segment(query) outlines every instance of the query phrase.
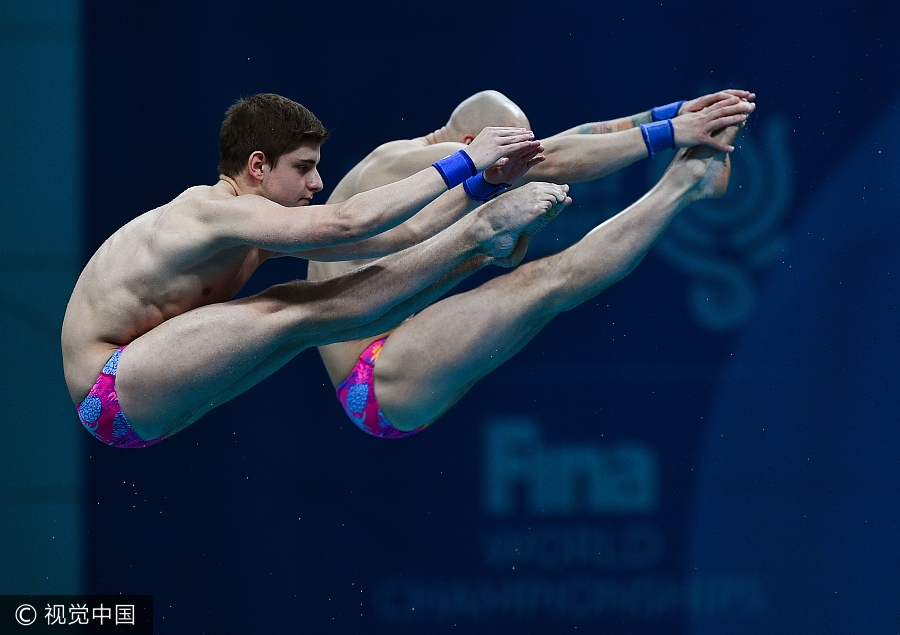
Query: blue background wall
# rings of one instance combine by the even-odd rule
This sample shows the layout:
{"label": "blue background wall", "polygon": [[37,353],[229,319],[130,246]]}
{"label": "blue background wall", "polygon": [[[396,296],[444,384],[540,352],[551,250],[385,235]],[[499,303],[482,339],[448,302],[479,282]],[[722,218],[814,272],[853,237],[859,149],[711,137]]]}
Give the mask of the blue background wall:
{"label": "blue background wall", "polygon": [[[218,129],[225,109],[240,95],[276,91],[308,105],[332,131],[321,169],[328,191],[351,165],[382,141],[426,133],[443,123],[457,101],[477,90],[494,87],[519,102],[538,136],[733,85],[757,91],[759,110],[742,138],[731,192],[717,204],[692,208],[632,277],[595,300],[557,319],[521,354],[478,386],[427,433],[397,443],[365,437],[342,416],[317,355],[309,350],[276,375],[167,442],[137,453],[111,450],[84,436],[78,441],[86,478],[84,590],[94,593],[153,593],[158,632],[515,633],[895,632],[898,618],[896,459],[894,285],[897,140],[892,128],[900,93],[897,9],[846,2],[829,4],[605,3],[364,4],[336,1],[326,5],[159,2],[150,7],[91,1],[83,4],[85,258],[118,226],[197,183],[214,183]],[[640,196],[666,164],[663,156],[572,192],[576,202],[535,245],[534,255],[549,253]],[[278,262],[261,270],[248,291],[303,274],[302,263]]]}
{"label": "blue background wall", "polygon": [[[81,431],[71,430],[72,405],[62,380],[59,332],[68,297],[83,264],[81,186],[82,131],[81,88],[81,11],[77,3],[39,0],[22,6],[0,2],[0,147],[18,168],[10,171],[0,202],[2,260],[0,270],[0,401],[4,404],[0,422],[0,593],[74,593],[81,587],[83,510]],[[22,380],[31,368],[35,381]]]}

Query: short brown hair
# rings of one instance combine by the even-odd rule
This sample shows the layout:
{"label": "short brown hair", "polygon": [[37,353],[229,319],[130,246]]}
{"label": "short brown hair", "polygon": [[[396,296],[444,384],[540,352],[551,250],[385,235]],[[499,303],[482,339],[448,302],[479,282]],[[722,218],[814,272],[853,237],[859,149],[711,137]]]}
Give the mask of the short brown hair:
{"label": "short brown hair", "polygon": [[316,116],[302,105],[287,98],[274,94],[260,94],[241,99],[228,109],[221,129],[219,147],[220,154],[219,173],[228,176],[237,176],[245,169],[248,157],[255,151],[262,151],[273,168],[281,156],[295,150],[304,143],[311,141],[321,143],[327,138],[328,132]]}

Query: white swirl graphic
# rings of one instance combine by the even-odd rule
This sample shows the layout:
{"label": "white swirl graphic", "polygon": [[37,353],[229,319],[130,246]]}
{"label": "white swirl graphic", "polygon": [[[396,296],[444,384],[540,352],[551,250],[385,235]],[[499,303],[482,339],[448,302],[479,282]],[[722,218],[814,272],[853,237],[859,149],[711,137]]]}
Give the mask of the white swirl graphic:
{"label": "white swirl graphic", "polygon": [[779,225],[787,210],[792,190],[792,168],[787,146],[788,127],[784,120],[776,118],[768,121],[762,129],[763,142],[759,145],[746,130],[738,141],[738,151],[732,154],[733,170],[728,192],[720,199],[697,202],[675,219],[666,235],[657,243],[656,254],[694,279],[688,298],[695,319],[712,331],[728,331],[742,326],[752,314],[757,295],[754,274],[771,265],[786,250],[787,240]]}

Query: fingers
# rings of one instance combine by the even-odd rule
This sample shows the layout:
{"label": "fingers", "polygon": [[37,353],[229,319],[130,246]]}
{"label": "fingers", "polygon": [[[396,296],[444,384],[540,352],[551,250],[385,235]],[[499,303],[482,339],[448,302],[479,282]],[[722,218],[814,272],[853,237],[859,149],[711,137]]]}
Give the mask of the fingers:
{"label": "fingers", "polygon": [[534,157],[544,150],[543,146],[538,142],[532,142],[510,151],[502,158],[495,162],[489,169],[507,167],[512,169],[524,165]]}
{"label": "fingers", "polygon": [[735,113],[723,113],[708,117],[705,122],[703,128],[706,132],[711,133],[730,125],[736,125],[743,124],[749,117],[749,112],[737,112]]}
{"label": "fingers", "polygon": [[542,153],[544,149],[541,145],[537,147],[522,153],[518,158],[519,161],[524,164],[528,164],[531,160],[538,156],[544,156],[540,153]]}
{"label": "fingers", "polygon": [[749,91],[737,89],[727,89],[722,92],[727,93],[738,97],[745,100],[751,101],[755,99],[756,94]]}
{"label": "fingers", "polygon": [[721,91],[702,96],[685,104],[682,110],[682,115],[686,112],[697,112],[720,102],[725,102],[736,103],[740,99],[738,96],[730,94],[726,91]]}
{"label": "fingers", "polygon": [[513,162],[524,161],[523,157],[531,156],[529,155],[540,152],[542,149],[539,142],[529,141],[525,141],[514,144],[499,146],[498,150],[504,153],[503,156],[510,158]]}
{"label": "fingers", "polygon": [[734,101],[735,99],[749,101],[754,100],[756,95],[749,91],[737,89],[728,89],[703,96],[696,99],[689,103],[687,110],[692,111],[700,110],[722,101]]}
{"label": "fingers", "polygon": [[508,156],[517,151],[527,148],[540,146],[540,142],[536,141],[532,132],[523,128],[505,127],[485,127],[465,150],[479,171],[488,167],[504,156]]}
{"label": "fingers", "polygon": [[[717,108],[710,108],[705,127],[708,133],[712,133],[732,125],[744,125],[749,116],[755,109],[755,104],[744,101],[740,101],[735,105]],[[715,146],[715,144],[709,144]]]}
{"label": "fingers", "polygon": [[501,136],[518,135],[526,133],[534,135],[531,131],[520,127],[505,127],[487,126],[479,133],[478,137],[497,136]]}
{"label": "fingers", "polygon": [[[692,110],[701,110],[719,101],[723,98],[719,93],[706,95],[695,100]],[[727,99],[732,98],[729,96],[724,98]]]}
{"label": "fingers", "polygon": [[541,142],[534,140],[533,132],[529,132],[522,134],[499,137],[497,141],[498,146],[508,150],[512,147],[521,147],[533,144],[538,146]]}
{"label": "fingers", "polygon": [[744,126],[744,121],[740,121],[730,125],[723,125],[713,132],[704,140],[704,144],[712,148],[723,151],[727,153],[733,152],[735,148],[732,144],[738,132]]}
{"label": "fingers", "polygon": [[740,114],[727,117],[718,118],[711,122],[715,127],[710,126],[709,132],[714,132],[720,129],[733,125],[742,125],[748,117],[746,114]]}
{"label": "fingers", "polygon": [[731,98],[732,100],[719,102],[705,109],[709,113],[714,113],[718,116],[726,116],[743,112],[748,114],[754,111],[756,107],[755,103],[735,98]]}
{"label": "fingers", "polygon": [[506,156],[514,160],[526,161],[545,150],[540,141],[535,141],[514,151],[509,152]]}
{"label": "fingers", "polygon": [[[748,118],[756,109],[756,104],[751,101],[756,96],[752,92],[735,89],[729,89],[699,98],[692,103],[690,111],[672,120],[675,136],[675,146],[686,147],[697,145],[704,145],[723,152],[733,152],[735,147],[712,136],[731,127],[739,128],[744,126]],[[703,108],[695,109],[699,104],[706,104]]]}
{"label": "fingers", "polygon": [[714,137],[710,136],[705,140],[705,144],[715,149],[723,152],[730,153],[734,151],[734,146],[723,143],[718,140]]}
{"label": "fingers", "polygon": [[540,154],[544,149],[540,142],[532,142],[527,145],[509,152],[506,157],[498,161],[488,169],[489,171],[485,176],[489,183],[515,183],[534,165],[543,161],[544,157]]}
{"label": "fingers", "polygon": [[[705,109],[695,114],[703,117],[702,129],[709,134],[730,125],[739,125],[743,124],[755,109],[755,104],[747,101],[740,100],[735,97],[736,102],[732,103],[720,102]],[[707,142],[704,138],[703,142]]]}
{"label": "fingers", "polygon": [[506,127],[488,126],[483,129],[482,133],[487,132],[492,132],[498,135],[522,134],[523,133],[533,134],[530,130],[520,127]]}
{"label": "fingers", "polygon": [[503,156],[512,160],[516,160],[522,157],[526,157],[543,151],[544,149],[540,141],[529,139],[511,142],[496,143],[497,152],[503,152]]}
{"label": "fingers", "polygon": [[506,156],[509,156],[519,152],[527,152],[538,148],[543,149],[540,141],[529,139],[502,144],[500,147],[506,151]]}
{"label": "fingers", "polygon": [[740,101],[735,104],[721,107],[716,107],[710,108],[708,112],[716,117],[729,116],[737,114],[746,114],[748,115],[754,111],[756,107],[755,103],[744,101]]}
{"label": "fingers", "polygon": [[485,127],[473,140],[469,147],[478,147],[482,145],[501,148],[505,148],[512,144],[517,144],[534,140],[534,132],[523,128],[501,127]]}
{"label": "fingers", "polygon": [[524,128],[512,127],[485,127],[479,135],[496,139],[500,145],[505,145],[518,143],[533,140],[535,136],[533,132]]}
{"label": "fingers", "polygon": [[742,102],[738,97],[724,93],[717,93],[716,95],[718,98],[714,100],[702,110],[709,111],[716,111],[723,108],[738,106],[743,103],[749,103],[747,102]]}

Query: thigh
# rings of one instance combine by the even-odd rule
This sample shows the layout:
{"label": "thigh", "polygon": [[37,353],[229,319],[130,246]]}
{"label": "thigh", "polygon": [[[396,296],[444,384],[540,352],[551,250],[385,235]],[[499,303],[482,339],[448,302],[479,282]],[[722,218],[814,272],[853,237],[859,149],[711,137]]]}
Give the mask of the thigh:
{"label": "thigh", "polygon": [[403,323],[388,336],[375,367],[375,392],[383,413],[395,427],[406,431],[434,421],[457,401],[480,379],[512,357],[557,314],[547,310],[541,285],[533,283],[526,265],[470,291],[446,298],[432,305]]}
{"label": "thigh", "polygon": [[261,296],[201,307],[170,319],[130,343],[120,357],[116,381],[116,389],[123,411],[141,438],[153,438],[178,431],[210,410],[247,389],[279,368],[308,345],[297,333],[297,326],[286,312],[273,305],[269,299]]}

